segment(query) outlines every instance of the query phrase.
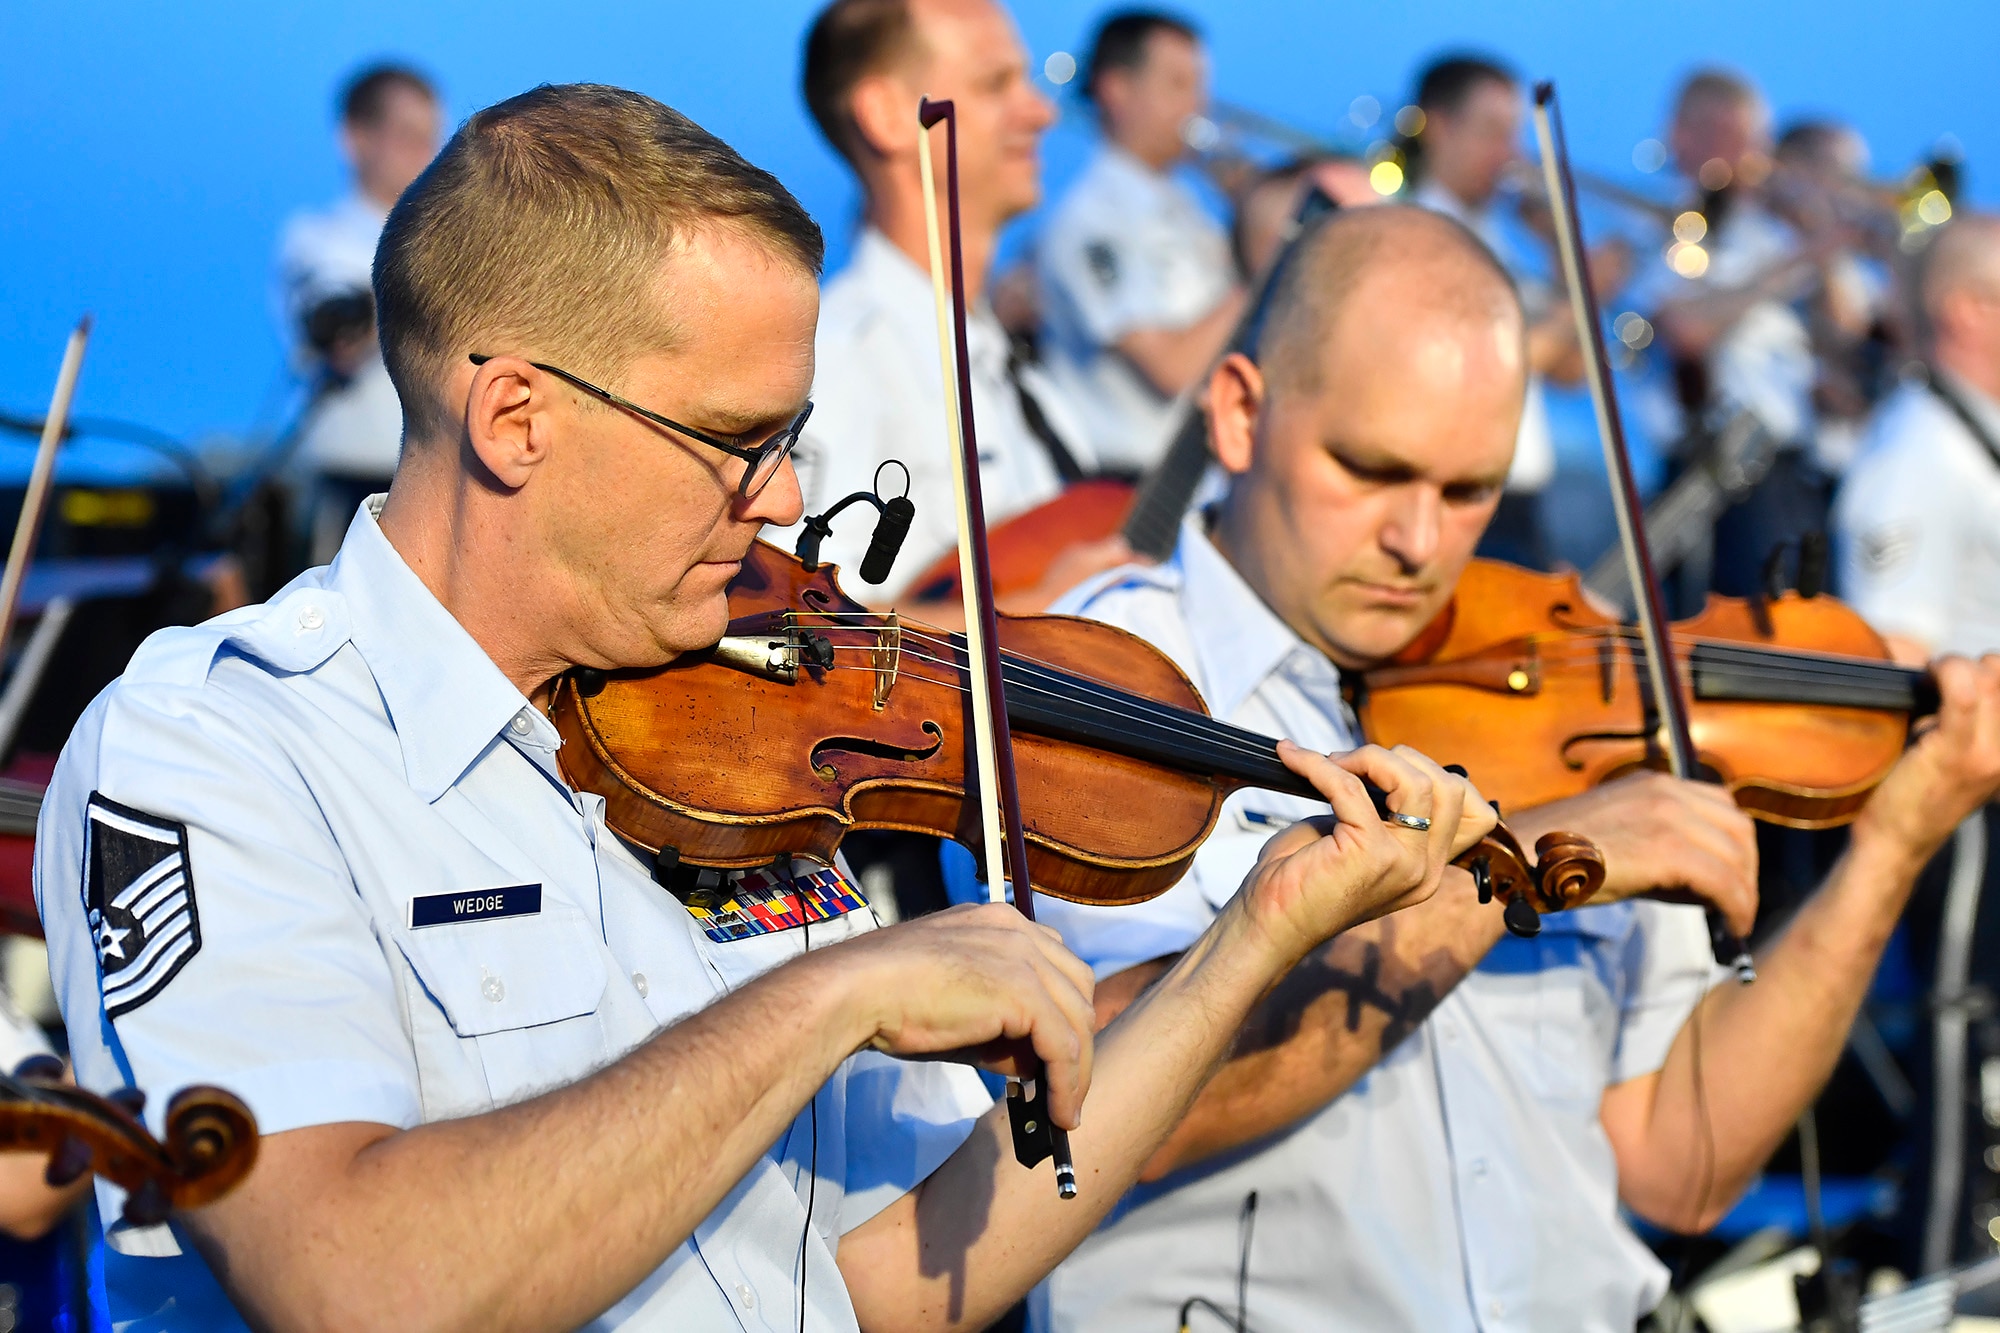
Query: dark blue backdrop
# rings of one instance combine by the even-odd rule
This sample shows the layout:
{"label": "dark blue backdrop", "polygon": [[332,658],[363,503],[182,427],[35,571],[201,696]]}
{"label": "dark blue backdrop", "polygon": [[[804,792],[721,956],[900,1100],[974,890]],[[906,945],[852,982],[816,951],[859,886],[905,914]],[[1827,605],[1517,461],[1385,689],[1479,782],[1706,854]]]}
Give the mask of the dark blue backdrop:
{"label": "dark blue backdrop", "polygon": [[[386,54],[416,60],[438,75],[453,117],[541,81],[591,79],[638,87],[683,109],[783,178],[826,225],[836,265],[845,253],[855,202],[845,174],[811,129],[796,92],[798,41],[813,6],[804,0],[631,4],[434,4],[365,0],[334,6],[231,2],[162,7],[71,0],[49,5],[8,4],[0,24],[10,56],[0,106],[0,410],[41,411],[67,326],[86,308],[100,320],[77,410],[133,418],[186,437],[251,430],[284,374],[265,287],[272,242],[284,214],[342,188],[331,140],[331,90],[355,62]],[[1189,0],[1182,7],[1209,28],[1221,95],[1329,132],[1362,92],[1397,106],[1415,66],[1445,44],[1493,49],[1531,75],[1559,78],[1578,160],[1629,176],[1633,144],[1656,131],[1674,78],[1695,61],[1725,60],[1762,79],[1780,114],[1838,111],[1863,127],[1882,170],[1900,171],[1945,131],[1963,140],[1976,198],[2000,189],[2000,129],[1989,91],[2000,40],[2000,10],[1987,0],[1936,0],[1919,8],[1844,0],[1696,0],[1644,5],[1603,0],[1454,0],[1356,7],[1314,0]],[[1037,66],[1049,51],[1076,48],[1100,6],[1073,0],[1024,0],[1016,7]],[[1047,156],[1054,185],[1074,169],[1084,142],[1083,118],[1070,108]]]}

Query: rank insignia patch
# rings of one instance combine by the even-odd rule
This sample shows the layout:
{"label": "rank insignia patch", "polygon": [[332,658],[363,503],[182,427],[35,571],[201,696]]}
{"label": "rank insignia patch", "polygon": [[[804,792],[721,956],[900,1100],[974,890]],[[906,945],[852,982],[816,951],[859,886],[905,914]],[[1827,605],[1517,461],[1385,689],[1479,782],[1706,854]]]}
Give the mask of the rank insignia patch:
{"label": "rank insignia patch", "polygon": [[99,961],[107,1017],[115,1018],[154,997],[200,948],[200,936],[185,824],[156,818],[93,793],[89,799],[84,899]]}
{"label": "rank insignia patch", "polygon": [[684,902],[711,940],[722,943],[778,932],[815,922],[829,920],[868,906],[860,890],[831,867],[790,878],[762,869],[743,874],[738,880],[715,889],[700,889],[689,894]]}

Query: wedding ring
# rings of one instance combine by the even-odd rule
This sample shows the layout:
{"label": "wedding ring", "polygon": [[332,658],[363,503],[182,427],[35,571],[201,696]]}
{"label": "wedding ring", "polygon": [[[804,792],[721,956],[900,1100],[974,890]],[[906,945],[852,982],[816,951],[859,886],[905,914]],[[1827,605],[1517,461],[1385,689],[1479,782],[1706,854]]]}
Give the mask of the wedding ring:
{"label": "wedding ring", "polygon": [[1429,832],[1433,822],[1427,817],[1392,811],[1387,816],[1388,820],[1404,828],[1420,832]]}

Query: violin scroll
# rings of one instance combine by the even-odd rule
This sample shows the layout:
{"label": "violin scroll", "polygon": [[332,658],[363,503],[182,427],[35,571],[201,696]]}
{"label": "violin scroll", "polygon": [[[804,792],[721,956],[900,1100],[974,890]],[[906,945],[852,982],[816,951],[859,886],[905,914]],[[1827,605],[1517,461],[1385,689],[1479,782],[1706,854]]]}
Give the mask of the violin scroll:
{"label": "violin scroll", "polygon": [[1541,913],[1565,910],[1584,904],[1601,888],[1606,874],[1602,852],[1589,840],[1574,833],[1550,832],[1537,840],[1533,858],[1527,854],[1516,835],[1502,822],[1453,863],[1471,872],[1482,903],[1501,900],[1507,929],[1516,936],[1531,937],[1539,932]]}
{"label": "violin scroll", "polygon": [[24,1062],[13,1077],[0,1076],[0,1152],[35,1152],[48,1158],[46,1178],[52,1186],[63,1186],[92,1171],[125,1190],[124,1220],[137,1227],[159,1224],[171,1211],[202,1206],[223,1197],[245,1178],[255,1162],[259,1140],[255,1117],[239,1098],[217,1087],[193,1086],[174,1094],[166,1113],[166,1142],[153,1138],[140,1119],[146,1096],[135,1088],[101,1097],[64,1082],[60,1062],[42,1055]]}

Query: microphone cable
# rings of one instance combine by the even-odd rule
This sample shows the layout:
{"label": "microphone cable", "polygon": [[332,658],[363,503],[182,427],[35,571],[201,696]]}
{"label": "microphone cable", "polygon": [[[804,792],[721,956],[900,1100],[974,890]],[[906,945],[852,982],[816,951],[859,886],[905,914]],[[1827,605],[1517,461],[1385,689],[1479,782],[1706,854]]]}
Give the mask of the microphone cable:
{"label": "microphone cable", "polygon": [[1226,1324],[1235,1333],[1249,1333],[1247,1318],[1247,1293],[1249,1278],[1251,1247],[1259,1199],[1258,1191],[1252,1190],[1246,1195],[1239,1219],[1239,1263],[1237,1276],[1236,1309],[1234,1316],[1206,1297],[1191,1297],[1181,1305],[1178,1315],[1178,1333],[1190,1333],[1190,1316],[1196,1308],[1204,1309]]}

